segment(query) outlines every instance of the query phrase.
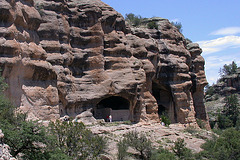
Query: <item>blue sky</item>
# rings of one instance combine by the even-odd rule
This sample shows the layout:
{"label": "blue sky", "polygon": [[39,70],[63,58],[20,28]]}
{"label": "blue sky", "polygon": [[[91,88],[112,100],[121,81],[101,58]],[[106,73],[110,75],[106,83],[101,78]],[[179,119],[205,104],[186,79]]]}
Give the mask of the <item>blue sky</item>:
{"label": "blue sky", "polygon": [[177,21],[182,23],[183,29],[183,33],[185,37],[190,39],[194,42],[198,42],[203,50],[202,56],[205,58],[206,63],[205,68],[207,79],[210,84],[215,83],[219,75],[218,73],[220,68],[225,64],[230,64],[234,60],[240,67],[240,0],[147,0],[101,0],[111,6],[117,11],[121,13],[123,16],[127,13],[134,13],[134,14],[149,18],[155,16],[169,19],[171,21]]}

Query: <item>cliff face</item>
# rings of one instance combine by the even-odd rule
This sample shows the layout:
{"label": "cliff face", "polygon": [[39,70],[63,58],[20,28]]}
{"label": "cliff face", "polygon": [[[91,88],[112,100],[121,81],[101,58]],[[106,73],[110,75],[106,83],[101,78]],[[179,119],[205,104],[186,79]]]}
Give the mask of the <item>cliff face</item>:
{"label": "cliff face", "polygon": [[182,34],[166,19],[156,19],[160,30],[141,28],[131,28],[125,22],[123,17],[109,6],[98,0],[74,0],[66,1],[36,0],[16,1],[0,0],[0,6],[0,63],[3,75],[9,85],[6,94],[11,98],[13,102],[23,110],[28,112],[29,118],[46,120],[55,119],[65,115],[75,116],[88,109],[92,108],[95,116],[100,113],[107,112],[108,107],[118,111],[119,117],[122,113],[122,118],[137,121],[153,119],[157,120],[160,113],[167,112],[172,122],[189,123],[195,123],[197,118],[208,121],[203,102],[203,88],[207,84],[204,71],[204,60],[201,56],[201,50],[197,44],[188,44]]}

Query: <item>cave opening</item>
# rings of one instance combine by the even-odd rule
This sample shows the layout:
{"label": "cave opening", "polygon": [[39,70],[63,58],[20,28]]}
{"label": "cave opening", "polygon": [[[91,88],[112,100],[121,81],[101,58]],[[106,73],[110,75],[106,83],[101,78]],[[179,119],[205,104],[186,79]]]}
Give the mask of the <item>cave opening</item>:
{"label": "cave opening", "polygon": [[129,110],[130,106],[130,102],[126,99],[122,97],[118,96],[113,96],[106,98],[102,100],[94,107],[93,114],[96,119],[103,119],[106,121],[107,121],[107,117],[110,115],[112,116],[112,120],[115,121],[125,121],[129,120],[129,116],[130,114]]}
{"label": "cave opening", "polygon": [[157,101],[158,109],[158,114],[160,118],[162,116],[160,115],[165,115],[173,122],[175,121],[174,110],[174,106],[172,98],[171,92],[161,85],[154,82],[152,84],[152,94],[156,100]]}

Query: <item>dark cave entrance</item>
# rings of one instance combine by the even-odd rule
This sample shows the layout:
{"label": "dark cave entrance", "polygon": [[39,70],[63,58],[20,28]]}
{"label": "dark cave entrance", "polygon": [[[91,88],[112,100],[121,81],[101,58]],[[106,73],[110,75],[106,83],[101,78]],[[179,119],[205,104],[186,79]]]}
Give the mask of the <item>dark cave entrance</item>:
{"label": "dark cave entrance", "polygon": [[173,122],[175,121],[174,110],[174,106],[172,98],[171,92],[161,85],[154,82],[152,84],[152,94],[156,100],[158,105],[158,112],[159,118],[161,115],[165,115],[168,116],[169,119]]}
{"label": "dark cave entrance", "polygon": [[152,92],[152,93],[156,100],[158,105],[158,112],[159,116],[163,114],[164,114],[165,111],[166,113],[166,108],[161,102],[162,98],[161,97],[161,89],[155,84],[157,83],[153,83]]}
{"label": "dark cave entrance", "polygon": [[106,121],[107,121],[107,117],[110,115],[112,116],[112,120],[115,121],[124,121],[129,120],[129,116],[130,114],[129,110],[130,106],[130,102],[126,99],[122,97],[118,96],[113,96],[106,98],[100,101],[94,109],[93,114],[96,119],[103,119]]}

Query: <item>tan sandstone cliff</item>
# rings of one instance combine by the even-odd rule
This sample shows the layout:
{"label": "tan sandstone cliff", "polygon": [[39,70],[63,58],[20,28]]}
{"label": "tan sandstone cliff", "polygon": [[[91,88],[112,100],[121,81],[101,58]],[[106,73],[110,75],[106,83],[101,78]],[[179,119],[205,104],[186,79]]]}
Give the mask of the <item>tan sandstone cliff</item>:
{"label": "tan sandstone cliff", "polygon": [[23,110],[27,111],[30,119],[54,120],[68,114],[73,117],[88,109],[92,108],[93,115],[97,118],[103,118],[110,113],[115,115],[116,120],[146,121],[151,119],[158,120],[158,115],[167,112],[172,122],[196,124],[196,118],[208,121],[203,100],[203,88],[207,84],[204,71],[204,60],[201,55],[201,50],[197,44],[192,43],[188,44],[183,35],[166,19],[156,18],[160,30],[143,28],[132,28],[127,25],[123,17],[111,7],[98,0],[60,0],[56,1],[46,0],[0,0],[0,63],[2,74],[9,86],[6,95],[10,97],[13,102]]}

